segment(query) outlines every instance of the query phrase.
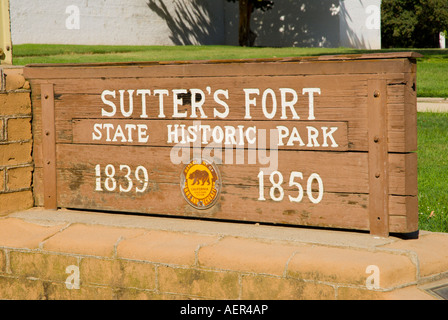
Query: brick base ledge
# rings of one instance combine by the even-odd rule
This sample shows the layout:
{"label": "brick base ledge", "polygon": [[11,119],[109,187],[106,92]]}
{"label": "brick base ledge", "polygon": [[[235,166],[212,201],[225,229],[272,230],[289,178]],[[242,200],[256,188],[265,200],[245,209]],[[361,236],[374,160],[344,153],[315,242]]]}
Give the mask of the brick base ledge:
{"label": "brick base ledge", "polygon": [[429,289],[433,283],[448,283],[448,234],[420,232],[419,239],[377,238],[365,233],[205,221],[64,210],[50,211],[34,208],[0,218],[0,299],[242,299],[246,300],[321,299],[329,300],[364,299],[439,299]]}

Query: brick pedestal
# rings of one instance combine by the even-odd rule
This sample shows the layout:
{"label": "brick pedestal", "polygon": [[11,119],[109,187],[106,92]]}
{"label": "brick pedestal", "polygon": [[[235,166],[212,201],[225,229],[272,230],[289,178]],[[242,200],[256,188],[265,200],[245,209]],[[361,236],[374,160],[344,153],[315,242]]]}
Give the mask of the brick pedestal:
{"label": "brick pedestal", "polygon": [[6,299],[233,299],[299,300],[304,299],[344,300],[349,299],[437,299],[422,288],[437,282],[448,281],[448,234],[422,232],[418,240],[403,240],[395,237],[377,238],[365,233],[202,221],[73,211],[68,210],[50,211],[34,208],[30,210],[15,213],[0,219],[0,298]]}

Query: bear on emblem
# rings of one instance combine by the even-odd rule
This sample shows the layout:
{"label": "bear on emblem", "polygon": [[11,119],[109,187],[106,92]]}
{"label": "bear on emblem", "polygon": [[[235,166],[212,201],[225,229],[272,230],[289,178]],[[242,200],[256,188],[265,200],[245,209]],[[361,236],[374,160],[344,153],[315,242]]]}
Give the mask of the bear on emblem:
{"label": "bear on emblem", "polygon": [[209,186],[210,184],[209,172],[202,170],[196,170],[189,175],[188,179],[193,180],[192,186],[193,185],[195,185],[201,183],[201,185],[204,185],[206,182]]}

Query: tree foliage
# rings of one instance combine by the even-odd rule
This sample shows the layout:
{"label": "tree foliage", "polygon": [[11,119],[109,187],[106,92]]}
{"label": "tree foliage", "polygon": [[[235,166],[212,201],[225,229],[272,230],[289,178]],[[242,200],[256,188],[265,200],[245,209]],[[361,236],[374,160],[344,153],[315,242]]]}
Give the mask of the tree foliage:
{"label": "tree foliage", "polygon": [[433,47],[438,47],[438,33],[448,30],[448,0],[383,0],[381,9],[382,11],[382,46],[386,48],[389,47],[414,47],[418,48]]}
{"label": "tree foliage", "polygon": [[253,46],[256,38],[256,34],[250,29],[251,16],[254,10],[258,10],[265,11],[272,9],[274,2],[269,0],[226,0],[229,2],[239,2],[239,46]]}

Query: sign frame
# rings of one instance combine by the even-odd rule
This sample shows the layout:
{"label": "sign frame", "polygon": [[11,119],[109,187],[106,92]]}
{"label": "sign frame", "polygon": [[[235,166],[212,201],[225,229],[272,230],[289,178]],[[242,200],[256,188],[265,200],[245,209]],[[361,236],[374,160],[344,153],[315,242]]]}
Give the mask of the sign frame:
{"label": "sign frame", "polygon": [[[35,170],[35,199],[38,206],[54,209],[59,207],[120,212],[133,212],[172,216],[190,216],[203,218],[369,231],[372,235],[387,236],[391,233],[412,233],[418,231],[416,106],[416,59],[421,55],[411,52],[237,60],[71,64],[43,64],[26,66],[24,72],[32,87]],[[285,133],[285,144],[277,145],[280,156],[289,159],[274,172],[261,178],[251,166],[239,167],[235,164],[218,163],[223,188],[216,204],[205,210],[161,197],[173,182],[183,166],[163,165],[168,159],[167,150],[182,150],[183,146],[167,145],[163,138],[166,133],[156,129],[154,135],[162,132],[159,142],[145,145],[147,136],[143,126],[146,121],[151,125],[188,125],[197,120],[210,124],[237,128],[239,123],[248,127],[278,125],[278,132]],[[114,98],[123,97],[152,86],[161,92],[170,83],[168,95],[178,87],[189,92],[187,84],[202,86],[202,92],[215,90],[215,102],[224,100],[225,94],[217,89],[236,83],[226,94],[231,95],[243,84],[252,90],[260,83],[258,92],[246,90],[238,95],[238,103],[228,100],[229,118],[202,118],[202,111],[196,103],[196,118],[190,117],[197,95],[185,106],[179,95],[172,98],[178,117],[162,114],[167,117],[160,120],[161,108],[154,115],[145,120],[143,110],[136,116],[111,118],[107,128],[117,128],[125,120],[130,136],[126,137],[122,128],[119,137],[125,141],[132,140],[133,145],[124,146],[102,137],[101,145],[88,140],[89,135],[82,135],[86,127],[93,126],[101,116],[111,111],[109,102]],[[149,207],[147,211],[140,211],[128,205],[130,200],[140,205],[144,202],[118,195],[114,198],[104,195],[89,199],[89,191],[76,192],[89,176],[92,184],[100,177],[103,187],[105,170],[138,170],[137,181],[145,175],[140,166],[120,163],[103,168],[107,163],[98,164],[101,175],[92,175],[93,165],[86,169],[88,158],[84,164],[81,156],[73,166],[68,163],[78,157],[74,150],[85,153],[95,150],[93,158],[104,159],[108,149],[122,159],[121,151],[133,155],[144,149],[155,167],[148,167],[148,181],[160,190],[157,196],[168,205],[165,211]],[[324,130],[320,137],[326,137],[331,145],[329,123],[339,135],[335,140],[342,141],[348,137],[339,149],[306,149],[306,144],[288,149],[286,132],[291,133],[295,120],[291,101],[285,98],[289,92],[286,83],[295,88],[301,120],[296,122],[297,132],[306,136],[306,125]],[[297,210],[285,205],[279,211],[275,207],[279,189],[286,192],[281,199],[305,199],[310,205]],[[293,196],[282,185],[273,191],[262,191],[260,185],[272,182],[280,186],[280,180],[302,191],[302,198]],[[275,116],[263,105],[264,119],[259,116],[261,98],[273,103],[282,93],[282,99]],[[319,210],[313,201],[320,198],[320,182],[324,197],[331,199]],[[293,167],[297,163],[310,163],[309,168],[302,173]],[[252,149],[249,144],[241,147],[247,160]],[[107,198],[111,205],[97,205],[102,198]],[[337,180],[350,186],[337,190]],[[323,178],[311,169],[319,165]],[[140,123],[143,129],[138,137],[136,129]],[[280,107],[284,113],[289,117],[280,119]],[[223,109],[217,109],[215,104],[215,114],[223,114]],[[191,150],[206,150],[204,144]],[[308,144],[313,136],[308,128]],[[82,112],[91,112],[92,116],[82,116]],[[232,115],[236,104],[240,110]],[[193,159],[194,154],[189,154],[187,161]],[[340,166],[331,170],[331,163]],[[312,85],[301,88],[308,81]],[[322,91],[314,89],[321,84]],[[152,174],[161,181],[152,180]],[[330,114],[323,119],[324,111]],[[158,169],[167,171],[158,174]],[[174,189],[179,190],[179,181]],[[165,154],[158,157],[157,152]]]}

